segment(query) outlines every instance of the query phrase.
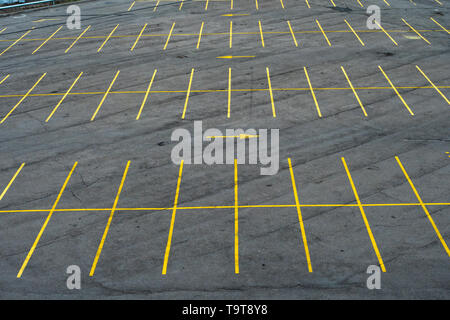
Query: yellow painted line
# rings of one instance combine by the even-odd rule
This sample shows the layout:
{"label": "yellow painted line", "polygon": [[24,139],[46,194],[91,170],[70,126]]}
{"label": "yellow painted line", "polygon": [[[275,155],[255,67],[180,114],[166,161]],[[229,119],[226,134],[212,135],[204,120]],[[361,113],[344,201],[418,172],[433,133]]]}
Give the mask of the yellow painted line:
{"label": "yellow painted line", "polygon": [[175,22],[173,22],[173,23],[168,36],[165,44],[163,48],[163,50],[166,50],[168,44],[174,28],[175,24]]}
{"label": "yellow painted line", "polygon": [[160,0],[158,0],[155,7],[153,8],[153,12],[155,12],[160,2]]}
{"label": "yellow painted line", "polygon": [[260,34],[262,47],[265,47],[263,34],[262,27],[260,20],[258,20]]}
{"label": "yellow painted line", "polygon": [[103,97],[94,113],[91,118],[90,121],[94,121],[95,118],[105,100],[111,89],[118,76],[120,72],[120,70],[118,70],[115,75],[113,79]]}
{"label": "yellow painted line", "polygon": [[249,16],[249,14],[234,14],[228,13],[230,14],[222,14],[221,16],[229,17],[238,16]]}
{"label": "yellow painted line", "polygon": [[390,7],[390,4],[386,1],[388,0],[383,0],[387,5],[388,6]]}
{"label": "yellow painted line", "polygon": [[58,21],[61,19],[55,18],[52,18],[48,19],[41,19],[33,21],[31,22],[35,23],[38,23],[48,21]]}
{"label": "yellow painted line", "polygon": [[0,81],[0,86],[8,77],[9,79],[10,74],[8,74],[1,80]]}
{"label": "yellow painted line", "polygon": [[12,47],[16,44],[22,39],[29,33],[33,30],[28,30],[28,31],[24,33],[21,37],[16,40],[9,46],[0,53],[0,56],[4,54],[6,52]]}
{"label": "yellow painted line", "polygon": [[207,10],[209,2],[209,0],[206,0],[205,7],[205,12]]}
{"label": "yellow painted line", "polygon": [[91,26],[90,24],[74,41],[65,51],[66,54],[72,47],[73,47],[84,34],[85,33],[86,33]]}
{"label": "yellow painted line", "polygon": [[416,6],[416,3],[412,0],[408,0],[415,6]]}
{"label": "yellow painted line", "polygon": [[256,10],[259,10],[258,0],[255,0],[255,4]]}
{"label": "yellow painted line", "polygon": [[52,111],[46,119],[45,122],[48,122],[54,114],[65,99],[72,89],[77,82],[80,78],[82,76],[83,72],[82,71],[71,85],[64,95]]}
{"label": "yellow painted line", "polygon": [[13,112],[26,98],[37,85],[45,76],[48,73],[44,73],[35,83],[28,91],[19,101],[6,115],[0,122],[0,124],[4,123],[6,120]]}
{"label": "yellow painted line", "polygon": [[357,1],[361,7],[364,7],[360,0],[357,0]]}
{"label": "yellow painted line", "polygon": [[391,86],[392,88],[398,96],[403,103],[404,105],[412,116],[414,116],[414,114],[406,102],[400,94],[387,75],[381,67],[382,66],[378,66],[381,71]]}
{"label": "yellow painted line", "polygon": [[158,69],[155,69],[150,82],[147,89],[143,100],[137,116],[136,119],[137,120],[139,120],[143,109],[146,102],[152,86],[157,70]]}
{"label": "yellow painted line", "polygon": [[353,86],[353,85],[350,80],[343,66],[341,66],[342,71],[344,74],[355,96],[365,116],[367,117],[367,113],[356,91]]}
{"label": "yellow painted line", "polygon": [[231,108],[231,68],[229,68],[228,81],[228,105],[227,114],[227,118],[230,118]]}
{"label": "yellow painted line", "polygon": [[244,139],[255,138],[259,137],[259,135],[241,134],[239,135],[221,136],[206,136],[205,138],[211,139],[214,138],[214,139],[221,138],[235,138]]}
{"label": "yellow painted line", "polygon": [[179,7],[179,12],[181,10],[184,2],[184,0],[182,0]]}
{"label": "yellow painted line", "polygon": [[229,48],[232,48],[232,21],[230,21],[229,36]]}
{"label": "yellow painted line", "polygon": [[421,38],[427,43],[430,45],[432,44],[424,37],[415,29],[404,19],[402,17],[402,21],[410,28]]}
{"label": "yellow painted line", "polygon": [[427,208],[423,202],[419,194],[412,181],[407,173],[398,156],[394,156],[398,164],[409,183],[416,197],[425,213],[438,237],[445,250],[449,257],[450,257],[450,252],[449,248],[446,243],[439,231],[429,212]]}
{"label": "yellow painted line", "polygon": [[0,29],[0,34],[4,32],[6,29],[7,31],[7,27],[3,28],[1,31]]}
{"label": "yellow painted line", "polygon": [[6,193],[9,189],[25,165],[25,163],[22,163],[21,165],[15,173],[7,185],[4,189],[2,193],[0,195],[0,201],[2,200]]}
{"label": "yellow painted line", "polygon": [[308,266],[308,270],[309,272],[313,272],[311,262],[309,250],[308,248],[306,234],[303,221],[302,216],[297,190],[295,179],[291,162],[291,158],[288,158],[289,167],[291,178],[293,191],[295,199],[299,223],[302,236],[304,248]]}
{"label": "yellow painted line", "polygon": [[227,59],[240,58],[253,58],[256,56],[220,56],[215,58],[223,59]]}
{"label": "yellow painted line", "polygon": [[233,10],[234,4],[233,0],[230,0],[230,10]]}
{"label": "yellow painted line", "polygon": [[72,174],[77,166],[77,162],[75,162],[62,187],[48,215],[37,236],[34,242],[23,263],[17,275],[17,278],[21,278],[22,275],[32,255],[33,254],[38,243],[56,208],[57,204],[58,204],[65,189],[70,179]]}
{"label": "yellow painted line", "polygon": [[204,22],[202,22],[199,33],[198,40],[196,48],[199,49],[199,47],[201,39],[203,29],[204,25]]}
{"label": "yellow painted line", "polygon": [[352,27],[347,21],[348,20],[344,19],[345,22],[356,37],[358,39],[362,46],[365,46],[364,42],[363,42],[355,31]]}
{"label": "yellow painted line", "polygon": [[274,103],[272,88],[271,83],[269,71],[269,69],[270,68],[266,67],[266,71],[267,75],[268,85],[270,95],[272,110],[274,119],[276,117],[276,113]]}
{"label": "yellow painted line", "polygon": [[133,51],[138,42],[142,35],[144,31],[147,26],[147,23],[146,23],[140,32],[140,33],[137,38],[136,40],[132,46],[130,50],[131,51]]}
{"label": "yellow painted line", "polygon": [[309,3],[308,0],[305,0],[306,3],[309,9],[311,8]]}
{"label": "yellow painted line", "polygon": [[100,243],[89,274],[91,277],[94,275],[97,264],[103,248],[106,237],[112,221],[113,216],[116,210],[115,210],[117,206],[120,195],[125,181],[130,164],[130,161],[128,161],[122,177],[122,178],[112,209],[106,226]]}
{"label": "yellow painted line", "polygon": [[38,47],[31,53],[33,54],[35,53],[43,46],[58,32],[63,26],[61,26],[52,34]]}
{"label": "yellow painted line", "polygon": [[117,28],[118,28],[119,24],[118,23],[115,27],[107,37],[103,43],[101,45],[97,51],[98,52],[100,52],[113,33],[114,33]]}
{"label": "yellow painted line", "polygon": [[286,9],[285,8],[284,4],[282,0],[280,0],[281,5],[282,9]]}
{"label": "yellow painted line", "polygon": [[333,0],[330,0],[330,1],[335,8],[336,6],[336,5]]}
{"label": "yellow painted line", "polygon": [[341,159],[348,177],[350,183],[361,214],[372,244],[377,257],[381,268],[383,272],[386,272],[385,266],[380,253],[377,245],[366,216],[358,194],[353,181],[352,177],[348,168],[345,160],[343,156]]}
{"label": "yellow painted line", "polygon": [[317,112],[319,117],[323,117],[322,116],[316,97],[314,91],[312,87],[308,73],[306,67],[304,67],[305,76],[306,76],[309,86],[310,91],[312,95],[316,108]]}
{"label": "yellow painted line", "polygon": [[318,20],[316,18],[316,22],[320,29],[327,42],[330,47],[331,45],[331,44],[329,40],[321,26]]}
{"label": "yellow painted line", "polygon": [[238,174],[237,159],[234,159],[234,191],[235,195],[234,212],[235,213],[234,218],[234,246],[235,268],[235,274],[239,274],[239,231],[238,233],[239,228],[239,224],[238,205]]}
{"label": "yellow painted line", "polygon": [[450,103],[449,99],[437,88],[437,87],[427,76],[416,64],[416,67],[425,78],[433,87],[445,100],[449,105]]}
{"label": "yellow painted line", "polygon": [[295,35],[293,31],[289,20],[288,19],[287,23],[289,27],[294,43],[297,48],[298,46],[298,45]]}
{"label": "yellow painted line", "polygon": [[440,5],[442,6],[442,4],[439,0],[435,0],[435,2],[436,2]]}
{"label": "yellow painted line", "polygon": [[450,34],[450,31],[449,31],[440,24],[434,19],[431,17],[429,18],[434,22],[441,28],[449,34]]}
{"label": "yellow painted line", "polygon": [[182,115],[182,120],[183,118],[184,120],[189,98],[189,96],[190,94],[192,81],[194,72],[194,68],[193,67],[191,71],[189,83],[187,91],[186,96],[184,107]]}
{"label": "yellow painted line", "polygon": [[390,39],[397,47],[398,45],[398,44],[390,35],[376,20],[374,20],[375,22],[381,29]]}
{"label": "yellow painted line", "polygon": [[175,220],[178,201],[180,187],[182,175],[184,160],[181,160],[181,161],[178,178],[177,183],[176,192],[174,201],[174,205],[172,210],[172,214],[170,226],[168,239],[165,252],[164,259],[163,267],[162,271],[162,275],[165,275],[167,271],[167,267],[170,251],[172,238],[173,236],[173,232]]}
{"label": "yellow painted line", "polygon": [[133,2],[130,6],[127,11],[130,11],[133,7],[134,6],[136,1],[133,1]]}

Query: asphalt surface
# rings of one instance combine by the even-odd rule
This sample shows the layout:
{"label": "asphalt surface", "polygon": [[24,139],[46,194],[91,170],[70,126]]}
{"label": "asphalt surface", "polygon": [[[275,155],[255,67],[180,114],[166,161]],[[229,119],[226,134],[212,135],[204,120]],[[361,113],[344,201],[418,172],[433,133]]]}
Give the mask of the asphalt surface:
{"label": "asphalt surface", "polygon": [[[449,60],[449,13],[447,1],[415,0],[362,1],[341,1],[314,0],[308,1],[271,1],[243,1],[223,1],[199,1],[167,2],[142,2],[98,0],[77,3],[81,9],[81,30],[66,28],[66,5],[0,17],[0,50],[0,83],[0,102],[0,192],[6,191],[0,201],[0,298],[221,299],[450,299],[450,197]],[[260,165],[238,164],[238,215],[236,211],[234,165],[184,165],[178,192],[179,166],[171,162],[172,132],[178,128],[193,129],[193,120],[203,120],[203,128],[280,129],[279,151],[280,169],[276,175],[260,176]],[[381,24],[386,32],[366,29],[366,8],[371,4],[381,7]],[[366,288],[368,265],[379,265],[384,262],[380,291]],[[81,267],[81,290],[68,290],[66,268],[72,264]],[[301,212],[300,220],[287,159],[291,158]],[[155,69],[155,77],[140,117],[136,119]],[[81,76],[52,116],[48,117],[82,71]],[[169,238],[171,242],[166,275],[162,273]],[[60,190],[75,162],[79,162],[61,195]],[[351,89],[341,65],[354,86],[363,109]],[[228,113],[229,67],[231,71],[230,117]],[[100,244],[101,248],[94,274],[89,276]],[[128,160],[129,166],[119,198],[118,192]],[[65,51],[89,25],[91,26],[69,50]],[[356,189],[351,184],[342,157],[347,165]],[[304,70],[305,66],[317,103],[314,99]],[[270,94],[267,69],[270,73],[273,103]],[[8,187],[8,185],[22,163],[26,163]],[[189,96],[184,120],[182,116],[188,92]],[[174,222],[174,199],[179,197]],[[352,26],[361,40],[356,37],[344,20]],[[10,46],[29,30],[33,30],[14,45]],[[148,25],[132,50],[144,25]],[[363,206],[357,205],[355,189]],[[55,211],[49,213],[60,194]],[[378,66],[386,73],[397,94]],[[230,49],[230,20],[233,26]],[[53,37],[35,51],[56,30]],[[317,18],[330,44],[318,26]],[[287,21],[294,31],[296,45]],[[26,97],[27,92],[46,74]]]}

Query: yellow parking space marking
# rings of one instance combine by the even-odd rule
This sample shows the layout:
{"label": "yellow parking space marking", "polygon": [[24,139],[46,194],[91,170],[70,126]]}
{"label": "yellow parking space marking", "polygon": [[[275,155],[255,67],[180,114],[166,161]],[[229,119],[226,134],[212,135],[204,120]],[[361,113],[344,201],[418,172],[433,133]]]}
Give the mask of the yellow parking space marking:
{"label": "yellow parking space marking", "polygon": [[309,272],[313,272],[311,262],[310,255],[307,242],[306,234],[303,221],[300,205],[298,197],[297,189],[294,175],[291,160],[292,159],[288,158],[288,161],[291,178],[292,185],[297,211],[300,228],[302,236],[303,243],[308,266],[308,270]]}
{"label": "yellow parking space marking", "polygon": [[233,10],[234,6],[234,1],[232,0],[230,0],[230,10]]}
{"label": "yellow parking space marking", "polygon": [[307,81],[309,85],[309,88],[315,104],[317,112],[319,117],[322,117],[321,111],[318,104],[313,88],[311,84],[310,80],[306,67],[304,67],[304,70]]}
{"label": "yellow parking space marking", "polygon": [[2,55],[15,45],[21,40],[28,34],[33,30],[28,30],[28,31],[24,33],[21,37],[16,40],[9,46],[0,53],[0,57]]}
{"label": "yellow parking space marking", "polygon": [[204,25],[204,22],[202,22],[199,33],[198,40],[197,44],[196,49],[199,49],[200,41],[201,41],[202,33]]}
{"label": "yellow parking space marking", "polygon": [[0,81],[0,85],[10,77],[10,74],[8,74],[1,80]]}
{"label": "yellow parking space marking", "polygon": [[348,177],[350,183],[361,214],[368,233],[373,246],[374,250],[379,262],[380,267],[383,272],[386,272],[385,266],[380,253],[376,242],[372,232],[368,221],[366,216],[358,194],[356,189],[351,175],[345,160],[343,156],[341,159]]}
{"label": "yellow parking space marking", "polygon": [[130,11],[133,7],[134,6],[136,1],[133,1],[131,5],[130,6],[127,11]]}
{"label": "yellow parking space marking", "polygon": [[429,18],[435,23],[446,32],[449,34],[450,34],[450,31],[445,28],[434,19],[431,17]]}
{"label": "yellow parking space marking", "polygon": [[174,28],[175,24],[175,22],[173,22],[173,23],[168,36],[165,44],[163,48],[163,50],[166,50],[168,44]]}
{"label": "yellow parking space marking", "polygon": [[445,100],[449,105],[450,103],[449,99],[437,88],[437,87],[418,66],[416,64],[416,67],[419,71],[425,78],[433,87]]}
{"label": "yellow parking space marking", "polygon": [[336,5],[333,0],[330,0],[330,1],[335,8],[336,6]]}
{"label": "yellow parking space marking", "polygon": [[193,67],[191,71],[189,83],[187,91],[186,96],[184,107],[182,115],[182,120],[183,118],[184,120],[189,98],[189,96],[190,94],[192,81],[194,72],[194,68]]}
{"label": "yellow parking space marking", "polygon": [[0,195],[0,201],[2,200],[7,192],[8,191],[15,180],[25,165],[25,163],[22,163],[20,167],[17,170],[6,186],[3,191]]}
{"label": "yellow parking space marking", "polygon": [[110,38],[117,28],[118,28],[119,24],[118,23],[115,27],[110,33],[105,40],[98,49],[97,52],[97,53],[100,52],[106,43]]}
{"label": "yellow parking space marking", "polygon": [[355,96],[365,116],[367,117],[367,113],[356,91],[353,86],[353,85],[350,80],[343,66],[341,66],[342,71],[344,74]]}
{"label": "yellow parking space marking", "polygon": [[220,56],[215,58],[222,59],[226,59],[241,58],[253,58],[256,56]]}
{"label": "yellow parking space marking", "polygon": [[375,22],[380,28],[390,39],[397,47],[398,45],[398,44],[385,29],[375,20],[374,20]]}
{"label": "yellow parking space marking", "polygon": [[178,178],[177,183],[176,191],[172,213],[171,221],[169,230],[169,234],[165,252],[164,259],[163,267],[162,271],[162,275],[166,275],[167,271],[167,266],[170,252],[174,226],[175,220],[178,201],[180,187],[183,169],[184,160],[181,160]]}
{"label": "yellow parking space marking", "polygon": [[20,269],[17,275],[17,278],[21,278],[22,275],[31,257],[34,252],[37,245],[50,220],[50,219],[55,211],[56,207],[57,206],[66,187],[77,165],[77,162],[75,162],[62,187],[46,219],[37,236]]}
{"label": "yellow parking space marking", "polygon": [[156,11],[158,6],[160,2],[160,0],[158,0],[154,8],[153,7],[153,12],[155,12]]}
{"label": "yellow parking space marking", "polygon": [[3,28],[1,31],[0,29],[0,34],[4,32],[6,29],[7,31],[7,27]]}
{"label": "yellow parking space marking", "polygon": [[439,0],[435,0],[435,2],[436,2],[440,5],[442,6],[442,4]]}
{"label": "yellow parking space marking", "polygon": [[378,67],[385,77],[391,86],[392,88],[403,103],[404,105],[412,116],[414,116],[414,114],[406,102],[400,94],[387,75],[384,71],[381,66],[378,66]]}
{"label": "yellow parking space marking", "polygon": [[259,10],[258,0],[255,0],[255,4],[256,10]]}
{"label": "yellow parking space marking", "polygon": [[249,16],[249,14],[234,14],[231,13],[227,14],[222,14],[221,16],[229,17],[238,16]]}
{"label": "yellow parking space marking", "polygon": [[179,10],[180,12],[184,3],[184,0],[181,1],[178,11]]}
{"label": "yellow parking space marking", "polygon": [[283,1],[284,0],[280,0],[281,5],[282,9],[286,9],[285,8]]}
{"label": "yellow parking space marking", "polygon": [[395,157],[395,158],[398,164],[406,178],[412,189],[416,197],[425,213],[433,228],[448,256],[450,257],[450,252],[449,248],[446,243],[439,231],[426,206],[423,202],[418,192],[409,176],[400,160],[398,156]]}
{"label": "yellow parking space marking", "polygon": [[78,41],[84,34],[85,33],[90,29],[91,25],[88,25],[88,26],[74,41],[65,51],[66,54]]}
{"label": "yellow parking space marking", "polygon": [[58,32],[63,26],[61,26],[51,35],[37,48],[31,53],[33,54],[35,53],[43,46]]}
{"label": "yellow parking space marking", "polygon": [[273,116],[274,118],[276,117],[276,113],[274,103],[272,88],[271,83],[269,71],[269,69],[270,68],[266,67],[266,71],[267,75],[268,85],[269,91],[271,102]]}
{"label": "yellow parking space marking", "polygon": [[345,18],[344,20],[345,22],[356,37],[358,39],[362,46],[365,46],[364,42],[361,39],[349,23]]}
{"label": "yellow parking space marking", "polygon": [[305,0],[306,3],[309,9],[311,8],[309,3],[308,0]]}
{"label": "yellow parking space marking", "polygon": [[26,98],[32,91],[37,85],[45,76],[48,73],[44,73],[27,92],[19,101],[6,115],[0,122],[0,124],[4,123],[6,120],[13,112]]}
{"label": "yellow parking space marking", "polygon": [[206,0],[205,7],[205,12],[207,10],[209,2],[209,0]]}
{"label": "yellow parking space marking", "polygon": [[415,6],[416,6],[416,3],[412,0],[408,0]]}
{"label": "yellow parking space marking", "polygon": [[138,42],[147,26],[147,23],[146,23],[140,32],[136,40],[132,46],[130,50],[131,51],[133,51]]}
{"label": "yellow parking space marking", "polygon": [[121,183],[120,183],[119,187],[111,212],[106,226],[100,243],[93,262],[89,275],[91,277],[94,275],[97,264],[102,251],[103,246],[111,224],[119,199],[127,174],[130,165],[130,161],[128,161],[122,177]]}
{"label": "yellow parking space marking", "polygon": [[118,70],[115,75],[113,79],[103,97],[94,113],[91,118],[90,121],[94,121],[95,118],[105,100],[118,76],[120,72],[120,70]]}
{"label": "yellow parking space marking", "polygon": [[230,21],[229,34],[229,48],[232,48],[232,21]]}
{"label": "yellow parking space marking", "polygon": [[386,5],[390,7],[391,5],[386,1],[388,0],[383,0],[386,4]]}
{"label": "yellow parking space marking", "polygon": [[331,47],[331,44],[329,40],[321,26],[318,20],[316,18],[316,22],[320,29],[327,42],[330,47]]}
{"label": "yellow parking space marking", "polygon": [[258,20],[260,35],[262,47],[265,47],[263,34],[262,27],[260,20]]}
{"label": "yellow parking space marking", "polygon": [[80,78],[82,76],[83,72],[82,71],[71,85],[64,95],[52,111],[46,119],[45,122],[48,122],[54,114],[70,92],[74,86]]}
{"label": "yellow parking space marking", "polygon": [[357,0],[358,4],[362,7],[364,7],[360,0]]}
{"label": "yellow parking space marking", "polygon": [[235,274],[239,274],[239,224],[238,203],[238,174],[237,159],[234,159],[234,192],[235,196],[234,209],[234,246],[235,268]]}
{"label": "yellow parking space marking", "polygon": [[404,19],[402,18],[401,20],[410,28],[421,38],[427,43],[430,45],[432,44],[424,37],[415,29]]}
{"label": "yellow parking space marking", "polygon": [[147,89],[143,100],[137,116],[136,119],[137,120],[139,120],[143,109],[149,95],[157,70],[158,69],[155,69],[150,82]]}
{"label": "yellow parking space marking", "polygon": [[298,44],[294,33],[289,20],[288,19],[287,23],[289,27],[294,43],[297,48],[298,46]]}
{"label": "yellow parking space marking", "polygon": [[231,106],[231,68],[229,68],[228,79],[228,103],[227,114],[227,118],[230,118]]}

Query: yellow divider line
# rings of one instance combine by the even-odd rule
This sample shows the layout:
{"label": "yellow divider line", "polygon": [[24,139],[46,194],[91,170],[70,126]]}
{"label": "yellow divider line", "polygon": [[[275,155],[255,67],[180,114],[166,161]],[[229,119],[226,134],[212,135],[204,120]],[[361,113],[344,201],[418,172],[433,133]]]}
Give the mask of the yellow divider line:
{"label": "yellow divider line", "polygon": [[268,82],[269,91],[271,102],[272,110],[274,119],[276,117],[276,113],[274,103],[272,88],[271,83],[269,69],[270,68],[266,67],[267,78]]}
{"label": "yellow divider line", "polygon": [[77,166],[77,162],[75,162],[60,191],[55,202],[54,203],[46,219],[37,236],[20,269],[17,275],[17,278],[21,278],[22,274],[28,263],[32,255],[33,254],[38,243],[49,222],[49,221],[52,216],[69,181],[73,172]]}
{"label": "yellow divider line", "polygon": [[397,47],[398,45],[398,44],[390,35],[376,20],[374,20],[375,22],[381,29],[391,40]]}
{"label": "yellow divider line", "polygon": [[12,47],[16,44],[22,39],[29,33],[33,30],[28,30],[28,31],[21,36],[21,37],[16,40],[9,46],[0,53],[0,56],[4,54],[6,52]]}
{"label": "yellow divider line", "polygon": [[64,95],[60,100],[58,103],[46,119],[45,122],[48,122],[54,114],[65,99],[70,92],[81,76],[82,76],[83,72],[81,72],[71,85]]}
{"label": "yellow divider line", "polygon": [[408,110],[411,115],[414,116],[414,114],[406,102],[400,94],[387,75],[381,67],[382,66],[378,66],[381,71],[391,86],[392,88],[396,93],[405,106]]}
{"label": "yellow divider line", "polygon": [[155,69],[152,77],[147,89],[143,100],[137,116],[136,119],[137,120],[139,120],[143,109],[146,102],[152,86],[157,70],[158,69]]}
{"label": "yellow divider line", "polygon": [[107,37],[103,43],[101,45],[97,51],[97,53],[100,52],[106,43],[110,38],[113,33],[114,33],[117,28],[118,28],[119,24],[116,25],[116,26]]}
{"label": "yellow divider line", "polygon": [[163,48],[163,50],[166,50],[168,44],[174,28],[175,24],[175,22],[173,22],[173,23],[168,36],[165,44]]}
{"label": "yellow divider line", "polygon": [[434,22],[445,31],[449,34],[450,34],[450,31],[445,28],[434,19],[431,17],[429,18]]}
{"label": "yellow divider line", "polygon": [[198,40],[197,44],[196,49],[199,49],[200,41],[201,41],[202,33],[204,25],[204,22],[202,22],[199,33]]}
{"label": "yellow divider line", "polygon": [[230,10],[233,10],[234,4],[233,0],[231,0],[230,5]]}
{"label": "yellow divider line", "polygon": [[162,275],[165,275],[167,271],[167,266],[171,247],[171,243],[173,235],[173,232],[175,220],[178,201],[180,187],[182,175],[184,160],[181,160],[178,178],[177,183],[176,192],[174,201],[174,205],[172,210],[172,214],[169,232],[168,239],[165,252],[164,259],[163,267],[162,271]]}
{"label": "yellow divider line", "polygon": [[449,99],[437,88],[437,87],[427,76],[416,64],[416,67],[425,78],[433,87],[445,100],[449,105],[450,103]]}
{"label": "yellow divider line", "polygon": [[290,157],[289,159],[288,157],[289,168],[291,176],[292,186],[295,199],[298,216],[303,242],[306,257],[308,266],[308,270],[309,272],[313,272],[311,262],[309,250],[308,248],[306,235],[303,221],[299,202],[296,184],[292,166]]}
{"label": "yellow divider line", "polygon": [[329,40],[321,26],[318,20],[316,18],[316,22],[320,29],[327,42],[330,47],[331,47],[331,44]]}
{"label": "yellow divider line", "polygon": [[341,65],[341,68],[352,90],[363,112],[366,117],[367,117],[367,113],[359,97],[350,80],[344,68]]}
{"label": "yellow divider line", "polygon": [[125,169],[123,175],[113,206],[106,226],[100,243],[90,271],[89,276],[93,276],[95,272],[96,266],[97,264],[103,248],[106,237],[112,221],[113,216],[116,210],[115,210],[117,206],[120,195],[125,181],[130,164],[130,161],[128,161]]}
{"label": "yellow divider line", "polygon": [[381,268],[383,272],[386,272],[385,266],[380,253],[377,245],[373,235],[368,221],[366,216],[358,194],[349,170],[345,160],[343,156],[341,159],[347,174],[350,183],[359,208],[365,225],[371,241],[375,252],[379,262]]}
{"label": "yellow divider line", "polygon": [[0,81],[0,86],[8,77],[9,79],[10,74],[8,74],[1,80]]}
{"label": "yellow divider line", "polygon": [[402,18],[401,20],[410,28],[421,38],[427,43],[430,45],[432,44],[424,37],[415,29],[404,19]]}
{"label": "yellow divider line", "polygon": [[232,48],[232,21],[230,21],[229,36],[229,48]]}
{"label": "yellow divider line", "polygon": [[261,39],[262,47],[265,47],[263,34],[262,27],[260,20],[258,20],[260,35]]}
{"label": "yellow divider line", "polygon": [[28,91],[19,101],[8,113],[0,122],[0,124],[4,123],[6,120],[12,113],[26,98],[32,91],[43,78],[44,78],[47,73],[44,73],[35,83]]}
{"label": "yellow divider line", "polygon": [[352,27],[347,21],[348,20],[344,19],[345,22],[353,33],[357,38],[363,47],[364,46],[366,45],[364,43]]}
{"label": "yellow divider line", "polygon": [[239,274],[239,235],[238,237],[239,232],[238,231],[239,226],[238,203],[238,174],[237,159],[234,159],[234,191],[235,195],[234,214],[235,212],[234,221],[234,246],[235,268],[235,274]]}
{"label": "yellow divider line", "polygon": [[147,23],[146,23],[140,32],[136,40],[132,46],[130,50],[131,51],[133,51],[138,42],[142,35],[144,31],[147,26]]}
{"label": "yellow divider line", "polygon": [[61,26],[51,35],[37,48],[31,53],[33,54],[35,53],[43,46],[58,32],[63,26]]}
{"label": "yellow divider line", "polygon": [[227,114],[227,118],[230,118],[231,108],[231,68],[229,68],[228,81],[228,105]]}
{"label": "yellow divider line", "polygon": [[298,46],[298,45],[295,35],[293,31],[289,20],[288,19],[287,23],[289,27],[294,43],[297,48]]}
{"label": "yellow divider line", "polygon": [[183,118],[184,120],[189,98],[189,96],[190,94],[192,81],[194,72],[194,68],[192,68],[190,76],[190,78],[187,91],[184,107],[182,115],[182,120]]}
{"label": "yellow divider line", "polygon": [[450,257],[450,252],[449,248],[446,243],[439,231],[430,214],[427,208],[423,202],[418,192],[406,171],[400,160],[397,155],[395,158],[398,164],[409,183],[415,195],[426,215],[430,222],[440,241],[449,257]]}
{"label": "yellow divider line", "polygon": [[25,165],[25,163],[22,163],[21,165],[15,173],[7,185],[4,189],[2,193],[0,195],[0,201],[2,200],[6,193],[9,189]]}
{"label": "yellow divider line", "polygon": [[310,91],[312,95],[316,108],[317,112],[319,117],[322,117],[321,111],[318,104],[313,88],[311,84],[310,80],[306,67],[304,67],[305,76],[306,76],[309,86]]}
{"label": "yellow divider line", "polygon": [[95,118],[105,100],[118,76],[120,72],[120,70],[118,70],[115,75],[113,79],[103,97],[94,113],[91,118],[90,121],[94,121]]}
{"label": "yellow divider line", "polygon": [[91,26],[92,25],[88,25],[88,26],[74,41],[65,51],[66,54],[75,44],[84,34],[85,33],[86,33]]}

